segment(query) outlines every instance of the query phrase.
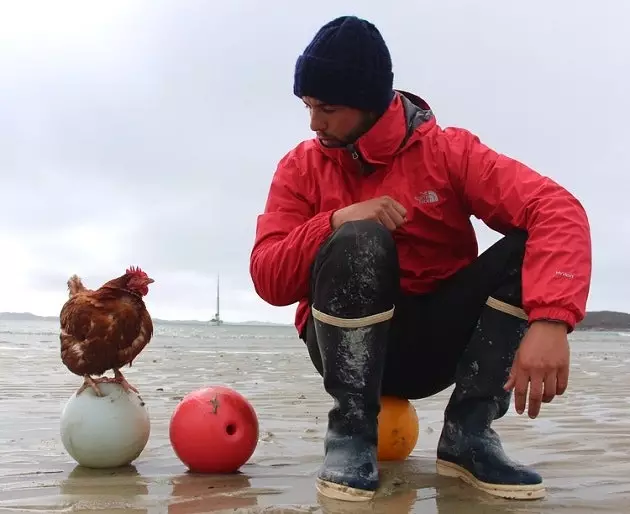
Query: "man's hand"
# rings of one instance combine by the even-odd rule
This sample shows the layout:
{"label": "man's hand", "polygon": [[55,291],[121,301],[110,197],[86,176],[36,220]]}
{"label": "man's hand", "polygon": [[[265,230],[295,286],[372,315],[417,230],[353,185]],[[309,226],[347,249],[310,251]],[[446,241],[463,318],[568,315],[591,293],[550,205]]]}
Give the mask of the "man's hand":
{"label": "man's hand", "polygon": [[533,419],[539,415],[541,402],[550,403],[556,395],[563,395],[568,385],[570,353],[567,335],[567,326],[563,323],[540,321],[536,321],[531,324],[515,356],[508,380],[504,387],[506,391],[514,390],[515,401],[515,407],[518,414],[522,414],[525,409],[528,386],[529,384],[529,403],[528,416]]}
{"label": "man's hand", "polygon": [[366,220],[370,219],[380,223],[392,231],[402,225],[406,220],[407,211],[400,203],[387,196],[381,197],[350,205],[337,211],[333,214],[331,222],[333,229],[336,229],[345,222],[352,221]]}

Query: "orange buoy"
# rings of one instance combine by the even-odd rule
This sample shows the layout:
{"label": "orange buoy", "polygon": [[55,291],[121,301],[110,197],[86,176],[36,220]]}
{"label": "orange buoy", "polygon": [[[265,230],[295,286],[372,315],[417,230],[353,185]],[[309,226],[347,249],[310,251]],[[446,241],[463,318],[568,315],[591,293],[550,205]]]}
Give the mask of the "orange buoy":
{"label": "orange buoy", "polygon": [[248,461],[257,446],[259,431],[258,419],[252,406],[241,394],[227,387],[215,386],[196,390],[186,395],[176,407],[171,418],[169,429],[169,438],[175,454],[190,471],[202,473],[230,473],[235,472]]}
{"label": "orange buoy", "polygon": [[404,460],[411,454],[418,440],[419,424],[415,408],[408,400],[384,395],[381,399],[381,410],[378,417],[378,439],[377,456],[379,461]]}

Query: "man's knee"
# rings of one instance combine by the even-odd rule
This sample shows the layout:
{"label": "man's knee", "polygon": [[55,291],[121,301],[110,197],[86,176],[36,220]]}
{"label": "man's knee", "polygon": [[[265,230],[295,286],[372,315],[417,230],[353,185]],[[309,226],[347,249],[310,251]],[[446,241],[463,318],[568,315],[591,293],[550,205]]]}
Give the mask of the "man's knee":
{"label": "man's knee", "polygon": [[313,266],[312,287],[312,300],[315,302],[327,299],[326,303],[334,304],[330,298],[339,300],[338,304],[340,309],[345,311],[349,303],[370,310],[384,302],[390,308],[394,298],[398,294],[399,282],[398,256],[395,242],[390,231],[379,223],[367,220],[346,222],[338,228],[321,247]]}
{"label": "man's knee", "polygon": [[507,233],[504,237],[505,243],[511,250],[511,252],[516,260],[522,265],[522,260],[523,260],[528,238],[528,235],[527,231],[520,229],[516,229]]}
{"label": "man's knee", "polygon": [[322,251],[329,249],[336,252],[341,250],[344,254],[353,253],[369,253],[375,258],[383,257],[396,251],[395,243],[391,232],[380,223],[370,220],[360,220],[347,222],[343,224],[334,232],[323,246]]}
{"label": "man's knee", "polygon": [[522,270],[528,237],[528,233],[523,230],[514,230],[505,235],[502,241],[506,248],[505,252],[506,256],[505,270],[501,281],[497,289],[493,292],[492,297],[497,300],[518,307],[522,307]]}
{"label": "man's knee", "polygon": [[325,260],[335,260],[338,266],[346,266],[354,272],[382,266],[397,266],[398,260],[395,242],[390,231],[379,223],[369,220],[359,220],[345,223],[338,228],[321,247],[317,257],[315,265],[316,270]]}

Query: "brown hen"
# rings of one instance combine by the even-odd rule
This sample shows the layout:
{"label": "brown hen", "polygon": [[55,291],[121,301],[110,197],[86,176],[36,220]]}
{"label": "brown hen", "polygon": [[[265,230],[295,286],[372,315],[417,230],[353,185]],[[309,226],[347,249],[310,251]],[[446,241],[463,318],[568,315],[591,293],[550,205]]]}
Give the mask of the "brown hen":
{"label": "brown hen", "polygon": [[[84,391],[87,387],[91,387],[98,396],[102,396],[97,383],[110,382],[119,383],[126,391],[138,391],[130,385],[119,370],[127,364],[131,366],[132,362],[150,341],[153,334],[152,320],[146,308],[143,298],[148,292],[148,285],[155,281],[138,267],[129,267],[124,275],[106,282],[97,290],[86,289],[78,275],[73,275],[68,281],[69,298],[63,306],[60,315],[60,326],[61,360],[72,373],[84,377],[83,385],[77,390],[77,395]],[[92,375],[102,376],[108,370],[113,370],[114,378],[103,377],[94,379]]]}

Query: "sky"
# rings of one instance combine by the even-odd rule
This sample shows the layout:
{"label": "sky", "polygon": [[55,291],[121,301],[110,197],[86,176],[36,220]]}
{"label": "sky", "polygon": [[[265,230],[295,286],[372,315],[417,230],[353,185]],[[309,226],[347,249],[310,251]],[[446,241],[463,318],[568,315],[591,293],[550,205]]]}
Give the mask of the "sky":
{"label": "sky", "polygon": [[[353,14],[369,19],[381,30],[394,62],[394,86],[421,95],[431,106],[440,125],[466,127],[495,149],[518,159],[559,182],[579,198],[590,217],[593,247],[593,274],[588,310],[630,310],[627,266],[630,261],[629,167],[627,149],[630,138],[630,34],[627,29],[630,3],[620,0],[506,2],[501,0],[420,2],[413,0],[320,1],[307,7],[305,2],[240,0],[230,2],[138,0],[111,0],[107,2],[0,0],[0,310],[56,315],[67,298],[66,279],[77,272],[91,288],[122,274],[129,264],[142,266],[156,281],[145,301],[153,317],[169,319],[209,319],[215,311],[216,276],[221,275],[221,316],[228,321],[256,320],[292,324],[295,307],[270,307],[256,295],[248,270],[257,216],[264,209],[269,184],[279,159],[300,141],[312,137],[307,112],[292,92],[294,62],[322,24],[340,15]],[[501,237],[475,220],[481,251]]]}

